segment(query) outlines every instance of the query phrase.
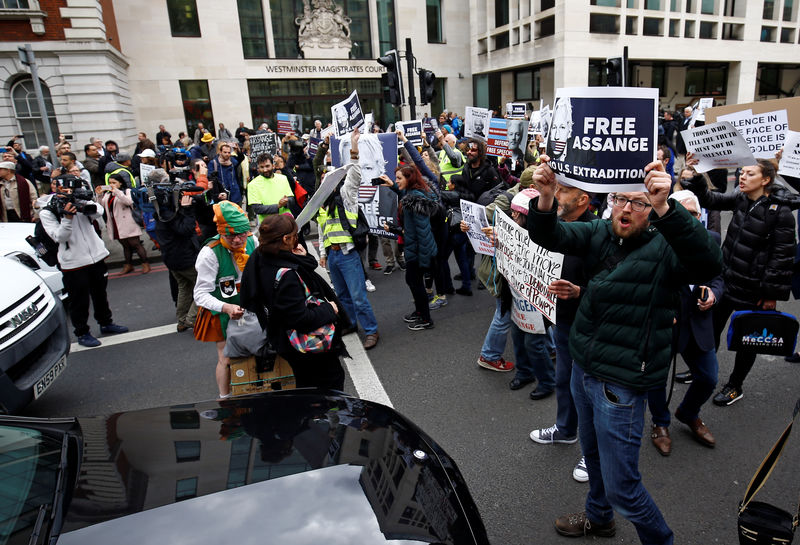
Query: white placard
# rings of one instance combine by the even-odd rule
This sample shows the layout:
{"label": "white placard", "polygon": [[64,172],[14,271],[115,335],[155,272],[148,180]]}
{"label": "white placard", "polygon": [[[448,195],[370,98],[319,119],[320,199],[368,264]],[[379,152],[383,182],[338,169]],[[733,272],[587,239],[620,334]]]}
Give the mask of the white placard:
{"label": "white placard", "polygon": [[488,236],[483,233],[480,229],[490,227],[486,217],[485,206],[465,200],[460,201],[463,222],[464,221],[470,226],[467,235],[476,253],[492,256],[495,254],[495,249]]}
{"label": "white placard", "polygon": [[782,156],[779,165],[778,174],[800,178],[800,132],[792,131],[787,131]]}
{"label": "white placard", "polygon": [[729,121],[720,121],[692,129],[681,131],[681,135],[688,151],[692,152],[699,161],[694,167],[697,172],[701,173],[720,168],[730,169],[742,166],[755,164],[756,160],[745,139]]}
{"label": "white placard", "polygon": [[156,166],[142,163],[140,165],[140,180],[142,186],[146,186],[149,181],[149,176],[152,171],[156,169]]}
{"label": "white placard", "polygon": [[491,114],[489,110],[484,108],[470,107],[466,107],[465,114],[464,133],[465,137],[477,137],[486,140],[487,138]]}
{"label": "white placard", "polygon": [[729,121],[740,132],[747,142],[755,158],[774,159],[776,153],[783,146],[785,134],[789,127],[787,110],[783,109],[759,114],[753,114],[752,110],[746,110],[725,115],[718,116],[716,121]]}
{"label": "white placard", "polygon": [[526,300],[515,290],[511,289],[512,300],[511,317],[514,324],[521,330],[526,333],[535,334],[542,334],[546,333],[544,321],[542,313]]}

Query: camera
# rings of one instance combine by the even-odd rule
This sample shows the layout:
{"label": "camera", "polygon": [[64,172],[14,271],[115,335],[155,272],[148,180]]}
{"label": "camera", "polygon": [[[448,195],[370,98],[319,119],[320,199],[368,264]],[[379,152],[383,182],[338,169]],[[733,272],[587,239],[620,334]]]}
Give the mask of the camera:
{"label": "camera", "polygon": [[97,205],[91,200],[93,196],[91,190],[81,187],[68,194],[57,193],[53,195],[46,208],[55,214],[59,218],[65,214],[65,208],[68,203],[72,203],[75,207],[77,212],[87,215],[91,215],[97,213]]}

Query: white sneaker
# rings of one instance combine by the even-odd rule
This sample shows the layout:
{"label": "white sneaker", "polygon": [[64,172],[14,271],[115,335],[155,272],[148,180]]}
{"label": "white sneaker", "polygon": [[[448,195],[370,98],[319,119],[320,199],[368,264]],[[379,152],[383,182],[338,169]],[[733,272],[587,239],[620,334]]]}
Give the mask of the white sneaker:
{"label": "white sneaker", "polygon": [[534,430],[530,433],[530,439],[537,443],[544,444],[558,443],[571,444],[577,442],[577,436],[570,437],[563,434],[559,431],[556,425],[544,429]]}
{"label": "white sneaker", "polygon": [[375,292],[376,288],[372,282],[368,279],[366,279],[365,283],[366,291],[369,292]]}
{"label": "white sneaker", "polygon": [[587,482],[589,479],[588,472],[586,466],[585,457],[582,456],[577,464],[574,469],[572,475],[574,479],[579,482]]}

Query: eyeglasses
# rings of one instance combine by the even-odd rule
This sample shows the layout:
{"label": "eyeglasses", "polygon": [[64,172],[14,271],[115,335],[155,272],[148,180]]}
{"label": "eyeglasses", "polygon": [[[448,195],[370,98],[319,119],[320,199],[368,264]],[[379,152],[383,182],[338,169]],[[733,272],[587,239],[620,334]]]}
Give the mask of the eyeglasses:
{"label": "eyeglasses", "polygon": [[613,195],[613,203],[615,207],[624,208],[629,202],[631,205],[631,209],[636,212],[644,212],[647,208],[652,206],[651,204],[640,201],[632,200],[621,196]]}
{"label": "eyeglasses", "polygon": [[236,234],[224,235],[225,238],[229,240],[244,239],[248,238],[248,233],[238,233]]}

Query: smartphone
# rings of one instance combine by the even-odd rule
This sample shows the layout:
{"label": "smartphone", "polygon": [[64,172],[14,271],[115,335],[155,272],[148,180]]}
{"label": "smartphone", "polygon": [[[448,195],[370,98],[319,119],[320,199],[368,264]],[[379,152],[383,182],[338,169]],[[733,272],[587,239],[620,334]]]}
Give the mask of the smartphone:
{"label": "smartphone", "polygon": [[101,187],[101,190],[110,192],[114,190],[113,189],[110,185],[104,185],[99,187]]}
{"label": "smartphone", "polygon": [[65,136],[64,134],[64,139],[68,141],[74,139],[74,135],[70,134],[66,134]]}
{"label": "smartphone", "polygon": [[379,178],[372,178],[371,183],[371,185],[375,186],[379,186],[384,184],[385,183],[383,179]]}

